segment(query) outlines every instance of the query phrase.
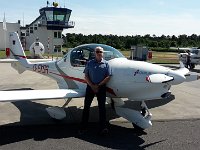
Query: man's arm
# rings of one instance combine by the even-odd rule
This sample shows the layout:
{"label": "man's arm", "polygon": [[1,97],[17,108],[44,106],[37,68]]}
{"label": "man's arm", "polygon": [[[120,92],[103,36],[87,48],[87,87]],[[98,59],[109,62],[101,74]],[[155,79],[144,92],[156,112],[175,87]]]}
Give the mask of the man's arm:
{"label": "man's arm", "polygon": [[110,67],[108,63],[106,64],[107,66],[107,77],[105,77],[103,81],[101,81],[98,85],[99,87],[106,84],[110,79],[112,75],[112,72]]}
{"label": "man's arm", "polygon": [[85,75],[85,79],[87,83],[92,89],[95,93],[98,92],[98,85],[93,84],[90,79],[88,75],[86,73]]}
{"label": "man's arm", "polygon": [[109,81],[111,76],[106,76],[108,77],[104,78],[104,80],[99,83],[98,86],[100,86],[104,85]]}
{"label": "man's arm", "polygon": [[87,74],[85,74],[85,79],[88,85],[91,87],[94,85],[91,81]]}

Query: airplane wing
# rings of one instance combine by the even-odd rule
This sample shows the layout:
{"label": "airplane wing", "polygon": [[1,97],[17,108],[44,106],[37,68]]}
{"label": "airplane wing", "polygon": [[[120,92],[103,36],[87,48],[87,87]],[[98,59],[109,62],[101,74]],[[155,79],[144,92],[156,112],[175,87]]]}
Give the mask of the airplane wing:
{"label": "airplane wing", "polygon": [[[0,63],[7,63],[18,62],[18,60],[17,59],[13,59],[10,58],[6,59],[0,59]],[[52,61],[52,59],[28,59],[28,61],[33,62],[43,62]]]}
{"label": "airplane wing", "polygon": [[37,100],[54,99],[74,98],[82,97],[85,96],[85,91],[77,89],[53,89],[51,90],[24,90],[6,91],[0,91],[0,102],[11,102],[16,101],[29,100],[33,100],[33,101]]}
{"label": "airplane wing", "polygon": [[176,70],[173,70],[179,74],[181,74],[185,76],[186,75],[189,73],[189,69],[185,68],[184,64],[182,63],[184,62],[179,61],[180,65],[180,69]]}
{"label": "airplane wing", "polygon": [[189,71],[187,68],[181,68],[177,70],[173,70],[179,74],[181,74],[185,76],[186,75],[190,72]]}

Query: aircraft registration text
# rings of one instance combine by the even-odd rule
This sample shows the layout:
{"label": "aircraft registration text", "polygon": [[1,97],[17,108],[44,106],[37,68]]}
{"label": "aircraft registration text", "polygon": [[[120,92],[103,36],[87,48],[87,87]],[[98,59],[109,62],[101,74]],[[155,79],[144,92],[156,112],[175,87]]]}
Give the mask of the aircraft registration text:
{"label": "aircraft registration text", "polygon": [[48,70],[49,66],[47,65],[37,64],[39,65],[35,64],[33,66],[33,71],[40,73],[47,74],[48,74]]}

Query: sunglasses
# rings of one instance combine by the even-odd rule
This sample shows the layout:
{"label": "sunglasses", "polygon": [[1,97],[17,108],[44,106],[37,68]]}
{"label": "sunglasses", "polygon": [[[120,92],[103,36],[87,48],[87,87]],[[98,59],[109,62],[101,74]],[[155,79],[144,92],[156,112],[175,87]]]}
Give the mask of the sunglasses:
{"label": "sunglasses", "polygon": [[103,51],[96,51],[96,53],[103,53]]}

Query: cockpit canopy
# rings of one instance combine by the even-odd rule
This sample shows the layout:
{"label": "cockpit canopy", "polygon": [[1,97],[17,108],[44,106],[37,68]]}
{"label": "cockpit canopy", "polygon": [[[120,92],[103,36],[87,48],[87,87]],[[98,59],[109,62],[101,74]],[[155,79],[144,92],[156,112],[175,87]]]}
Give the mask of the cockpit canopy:
{"label": "cockpit canopy", "polygon": [[200,49],[195,49],[190,52],[193,53],[197,55],[199,54]]}
{"label": "cockpit canopy", "polygon": [[116,58],[124,57],[122,53],[121,53],[116,49],[110,46],[102,44],[86,44],[77,47],[71,50],[70,61],[72,66],[77,67],[83,67],[87,64],[85,63],[90,60],[95,58],[95,48],[98,46],[102,47],[104,50],[104,59],[108,61],[109,60]]}

